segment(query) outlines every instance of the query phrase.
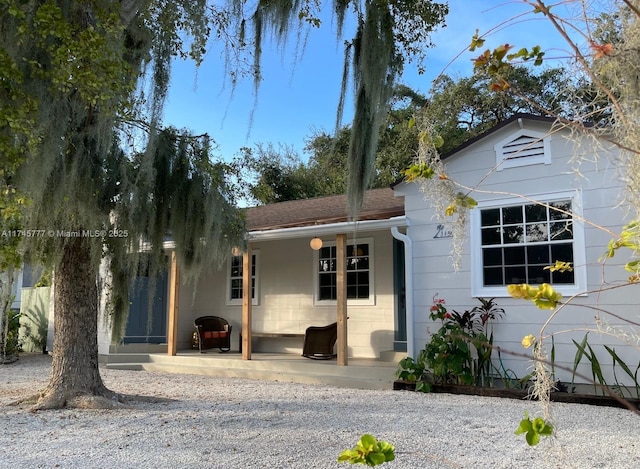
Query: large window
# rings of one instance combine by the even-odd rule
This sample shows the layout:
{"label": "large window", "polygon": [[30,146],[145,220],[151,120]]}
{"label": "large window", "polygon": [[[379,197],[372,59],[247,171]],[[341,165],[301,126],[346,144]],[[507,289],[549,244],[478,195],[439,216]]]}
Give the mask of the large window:
{"label": "large window", "polygon": [[[525,283],[536,285],[544,283],[551,283],[561,291],[563,287],[568,288],[573,292],[579,287],[584,286],[582,281],[584,268],[582,234],[573,217],[574,209],[573,197],[547,200],[543,204],[531,203],[513,203],[496,206],[481,206],[475,215],[472,230],[476,241],[472,243],[475,261],[473,270],[474,278],[474,294],[482,295],[506,293],[505,285]],[[545,267],[552,265],[557,261],[571,262],[574,271],[553,272]]]}
{"label": "large window", "polygon": [[[229,261],[229,267],[227,303],[230,304],[241,304],[243,296],[243,256],[232,256]],[[256,305],[258,296],[257,293],[257,265],[259,252],[255,251],[252,255],[251,277],[252,287],[252,303]]]}
{"label": "large window", "polygon": [[[347,298],[350,303],[372,304],[374,298],[373,291],[373,261],[372,254],[373,244],[371,240],[348,243],[346,251],[346,280]],[[316,301],[326,302],[337,301],[337,278],[336,271],[337,267],[336,250],[335,244],[326,244],[317,253],[317,282]]]}

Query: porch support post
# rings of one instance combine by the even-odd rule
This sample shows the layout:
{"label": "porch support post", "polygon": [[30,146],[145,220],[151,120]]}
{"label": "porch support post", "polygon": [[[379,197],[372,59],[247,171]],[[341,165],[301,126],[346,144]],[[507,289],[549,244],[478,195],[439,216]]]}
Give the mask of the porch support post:
{"label": "porch support post", "polygon": [[168,316],[168,335],[167,339],[168,343],[168,356],[175,356],[177,353],[177,341],[178,319],[179,293],[179,273],[177,261],[176,251],[172,249],[170,256],[170,272],[169,293]]}
{"label": "porch support post", "polygon": [[336,237],[336,273],[337,295],[337,365],[342,366],[348,366],[347,325],[347,305],[346,282],[346,234],[338,234]]}
{"label": "porch support post", "polygon": [[247,243],[247,250],[243,253],[243,285],[242,308],[242,360],[251,360],[252,326],[252,248],[251,243]]}

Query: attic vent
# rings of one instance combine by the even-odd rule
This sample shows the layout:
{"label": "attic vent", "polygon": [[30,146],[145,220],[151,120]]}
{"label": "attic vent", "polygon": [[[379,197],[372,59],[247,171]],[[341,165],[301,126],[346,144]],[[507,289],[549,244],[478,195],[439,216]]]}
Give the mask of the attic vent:
{"label": "attic vent", "polygon": [[532,137],[524,135],[509,143],[503,146],[503,153],[504,159],[525,158],[544,155],[544,144],[542,140]]}
{"label": "attic vent", "polygon": [[536,132],[526,131],[520,130],[517,134],[512,135],[495,146],[496,154],[496,162],[499,171],[506,168],[537,164],[550,164],[549,139],[543,134]]}

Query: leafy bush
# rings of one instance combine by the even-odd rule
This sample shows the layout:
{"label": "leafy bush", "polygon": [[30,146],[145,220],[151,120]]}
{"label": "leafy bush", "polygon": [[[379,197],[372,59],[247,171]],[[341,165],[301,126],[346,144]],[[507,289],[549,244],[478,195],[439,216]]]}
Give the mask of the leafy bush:
{"label": "leafy bush", "polygon": [[8,309],[5,314],[4,328],[0,333],[0,358],[3,362],[7,360],[7,358],[18,354],[20,350],[19,334],[20,322],[20,313],[18,310]]}
{"label": "leafy bush", "polygon": [[491,358],[492,354],[493,333],[490,329],[490,322],[504,315],[504,310],[496,305],[493,298],[489,299],[480,298],[480,305],[461,313],[456,311],[448,312],[445,306],[445,301],[434,297],[433,304],[430,310],[430,320],[441,320],[441,325],[437,332],[432,334],[431,339],[420,354],[419,361],[424,361],[424,366],[432,371],[434,382],[448,384],[462,384],[483,386],[491,385],[491,374],[497,370],[492,364]]}

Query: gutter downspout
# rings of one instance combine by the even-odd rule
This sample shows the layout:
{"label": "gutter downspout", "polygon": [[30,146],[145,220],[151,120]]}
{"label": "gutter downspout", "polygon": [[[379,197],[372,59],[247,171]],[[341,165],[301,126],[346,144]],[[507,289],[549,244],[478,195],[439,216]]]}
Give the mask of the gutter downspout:
{"label": "gutter downspout", "polygon": [[413,268],[412,241],[410,237],[402,233],[395,226],[391,228],[391,233],[394,238],[404,243],[405,271],[405,293],[406,315],[407,345],[407,357],[415,358],[414,320],[413,277]]}

